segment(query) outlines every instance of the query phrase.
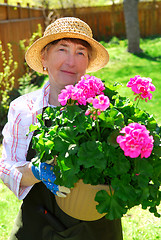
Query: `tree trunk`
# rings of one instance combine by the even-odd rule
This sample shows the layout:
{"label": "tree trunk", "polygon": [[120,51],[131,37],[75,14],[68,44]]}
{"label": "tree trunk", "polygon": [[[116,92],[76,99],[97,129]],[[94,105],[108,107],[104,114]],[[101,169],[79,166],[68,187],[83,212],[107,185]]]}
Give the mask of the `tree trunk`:
{"label": "tree trunk", "polygon": [[124,0],[123,3],[124,9],[124,13],[126,30],[126,34],[128,41],[128,52],[135,53],[137,53],[142,52],[142,51],[139,45],[140,43],[140,33],[138,15],[138,4],[139,0]]}

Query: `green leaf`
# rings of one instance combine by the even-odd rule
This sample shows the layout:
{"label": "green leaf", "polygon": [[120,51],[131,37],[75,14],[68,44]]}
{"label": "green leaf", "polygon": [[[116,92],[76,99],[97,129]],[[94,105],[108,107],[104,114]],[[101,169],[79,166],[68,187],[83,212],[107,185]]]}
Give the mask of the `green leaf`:
{"label": "green leaf", "polygon": [[124,174],[128,172],[130,168],[130,164],[127,158],[123,156],[119,156],[121,157],[117,159],[118,160],[114,162],[113,171],[114,169],[115,173],[117,176],[120,175]]}
{"label": "green leaf", "polygon": [[136,173],[144,174],[146,176],[151,177],[153,173],[153,167],[149,161],[144,158],[142,158],[142,159],[138,157],[136,160],[137,162],[137,168],[138,172]]}
{"label": "green leaf", "polygon": [[80,164],[78,160],[78,157],[75,155],[70,155],[64,159],[64,162],[67,167],[71,169],[74,169],[72,170],[76,172],[74,173],[78,173],[80,169]]}
{"label": "green leaf", "polygon": [[48,152],[48,150],[52,150],[53,146],[54,146],[54,142],[50,140],[47,140],[45,143],[45,148]]}
{"label": "green leaf", "polygon": [[135,108],[135,112],[134,116],[131,117],[131,119],[135,122],[137,122],[141,124],[147,125],[148,120],[149,116],[149,114],[145,112],[145,111],[138,108]]}
{"label": "green leaf", "polygon": [[76,116],[73,122],[70,126],[70,127],[74,128],[75,132],[75,134],[79,134],[82,133],[86,135],[86,132],[91,129],[92,129],[92,121],[90,117],[85,115],[85,111],[81,111],[79,114],[79,115]]}
{"label": "green leaf", "polygon": [[36,117],[38,120],[41,126],[41,127],[45,126],[44,121],[42,119],[42,114],[38,114]]}
{"label": "green leaf", "polygon": [[37,156],[32,159],[32,163],[33,165],[38,167],[40,162],[40,158]]}
{"label": "green leaf", "polygon": [[161,161],[159,158],[159,162],[157,162],[154,166],[154,179],[159,177],[160,175],[161,177]]}
{"label": "green leaf", "polygon": [[116,142],[116,139],[119,134],[119,130],[114,130],[116,131],[111,132],[107,139],[108,139],[108,143],[112,146],[116,148],[117,147],[120,145]]}
{"label": "green leaf", "polygon": [[147,176],[145,175],[147,174],[139,174],[138,177],[138,183],[141,188],[146,188],[148,185],[149,181],[149,177]]}
{"label": "green leaf", "polygon": [[128,174],[121,176],[121,178],[120,179],[116,178],[115,178],[111,181],[111,185],[115,192],[115,196],[117,196],[117,197],[120,201],[122,200],[126,202],[127,201],[132,201],[132,202],[136,200],[136,196],[134,188],[131,186],[130,182],[131,180],[129,175]]}
{"label": "green leaf", "polygon": [[156,206],[152,207],[148,210],[152,213],[154,213],[154,216],[157,217],[161,217],[161,214],[158,213],[157,210]]}
{"label": "green leaf", "polygon": [[141,201],[143,201],[145,198],[145,200],[148,199],[149,195],[150,195],[149,190],[149,188],[148,187],[144,187],[142,193],[141,197]]}
{"label": "green leaf", "polygon": [[38,129],[39,129],[38,125],[33,125],[31,124],[29,128],[29,133],[34,131]]}
{"label": "green leaf", "polygon": [[75,171],[73,170],[75,169],[70,169],[66,171],[63,173],[63,177],[64,185],[65,186],[70,188],[75,186],[73,185],[79,180],[77,176]]}
{"label": "green leaf", "polygon": [[45,150],[41,151],[40,157],[40,161],[43,162],[44,162],[48,159],[43,159],[45,154]]}
{"label": "green leaf", "polygon": [[70,143],[67,142],[63,139],[59,137],[56,137],[54,140],[54,146],[55,150],[62,154],[65,154],[67,151],[70,144]]}
{"label": "green leaf", "polygon": [[110,220],[121,218],[127,211],[127,210],[124,206],[119,203],[121,202],[116,199],[118,198],[115,198],[115,194],[110,196],[105,190],[100,190],[102,191],[97,192],[95,199],[99,204],[96,207],[97,211],[100,213],[107,213],[106,218]]}
{"label": "green leaf", "polygon": [[105,86],[105,90],[102,92],[106,93],[104,94],[110,98],[110,103],[112,101],[112,97],[117,94],[118,87],[119,89],[121,85],[118,83],[116,83],[114,87],[114,85],[111,85]]}
{"label": "green leaf", "polygon": [[155,147],[155,149],[153,151],[156,156],[160,158],[161,158],[161,146],[159,146]]}
{"label": "green leaf", "polygon": [[76,105],[68,105],[62,112],[63,119],[65,119],[65,118],[69,121],[73,122],[77,115],[81,114],[83,110],[78,106]]}
{"label": "green leaf", "polygon": [[59,130],[58,134],[60,137],[66,141],[67,141],[71,143],[75,143],[75,139],[74,141],[75,137],[75,133],[72,129],[71,127],[63,127]]}
{"label": "green leaf", "polygon": [[84,168],[80,174],[79,173],[79,178],[83,179],[83,182],[86,184],[97,185],[98,183],[98,182],[102,184],[106,183],[105,182],[104,177],[102,173],[102,170],[92,167],[94,168],[89,168],[84,170]]}
{"label": "green leaf", "polygon": [[102,113],[99,115],[99,119],[104,120],[100,122],[100,126],[106,128],[108,127],[113,129],[118,127],[122,128],[124,125],[124,118],[121,112],[114,108],[112,108],[108,110],[107,111]]}
{"label": "green leaf", "polygon": [[56,126],[50,128],[48,134],[53,137],[55,135],[56,135],[58,129],[58,125],[54,125]]}
{"label": "green leaf", "polygon": [[56,117],[60,112],[60,106],[54,108],[50,107],[48,107],[45,109],[44,116],[43,114],[44,119],[48,119],[47,120],[49,119],[54,120]]}
{"label": "green leaf", "polygon": [[156,121],[152,115],[148,117],[148,121],[147,126],[148,130],[151,130],[149,131],[154,130],[155,130],[157,126],[157,125]]}
{"label": "green leaf", "polygon": [[113,130],[114,126],[114,119],[109,116],[110,115],[105,114],[105,112],[103,112],[99,115],[99,119],[104,120],[100,122],[100,125],[103,129],[105,127],[112,128]]}
{"label": "green leaf", "polygon": [[84,166],[86,168],[92,167],[93,166],[97,168],[101,168],[104,169],[106,165],[106,159],[104,157],[100,143],[95,141],[88,141],[81,144],[79,149],[78,154],[80,164]]}
{"label": "green leaf", "polygon": [[54,171],[56,178],[55,182],[53,182],[57,185],[59,185],[63,186],[64,185],[64,181],[63,180],[61,171],[59,165],[55,165],[54,167]]}

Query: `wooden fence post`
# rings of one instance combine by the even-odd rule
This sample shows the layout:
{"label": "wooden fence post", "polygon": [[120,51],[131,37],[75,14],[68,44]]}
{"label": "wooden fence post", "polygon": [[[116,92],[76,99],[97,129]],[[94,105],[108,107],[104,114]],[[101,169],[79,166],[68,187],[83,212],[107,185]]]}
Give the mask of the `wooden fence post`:
{"label": "wooden fence post", "polygon": [[73,5],[73,15],[75,18],[76,14],[76,7],[74,3]]}
{"label": "wooden fence post", "polygon": [[100,30],[99,26],[100,28],[99,19],[99,14],[96,15],[97,21],[96,20],[97,27],[96,25],[97,38],[99,42],[100,40]]}
{"label": "wooden fence post", "polygon": [[19,18],[20,20],[22,17],[22,11],[20,2],[17,2],[17,5]]}
{"label": "wooden fence post", "polygon": [[112,6],[111,19],[111,28],[112,36],[115,36],[115,5],[114,0]]}
{"label": "wooden fence post", "polygon": [[28,13],[28,18],[31,18],[31,12],[30,5],[31,4],[27,3]]}
{"label": "wooden fence post", "polygon": [[4,0],[4,2],[6,5],[6,18],[8,21],[9,17],[9,9],[8,0]]}
{"label": "wooden fence post", "polygon": [[152,16],[153,20],[152,25],[152,33],[153,35],[156,34],[157,29],[156,26],[156,0],[153,0],[152,5]]}

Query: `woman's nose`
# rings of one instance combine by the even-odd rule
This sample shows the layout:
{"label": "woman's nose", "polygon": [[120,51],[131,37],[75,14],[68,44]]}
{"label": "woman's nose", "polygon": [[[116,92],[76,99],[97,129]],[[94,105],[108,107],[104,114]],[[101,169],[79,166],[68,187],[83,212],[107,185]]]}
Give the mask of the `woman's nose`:
{"label": "woman's nose", "polygon": [[69,54],[67,60],[67,64],[71,67],[73,67],[75,64],[75,58],[74,54]]}

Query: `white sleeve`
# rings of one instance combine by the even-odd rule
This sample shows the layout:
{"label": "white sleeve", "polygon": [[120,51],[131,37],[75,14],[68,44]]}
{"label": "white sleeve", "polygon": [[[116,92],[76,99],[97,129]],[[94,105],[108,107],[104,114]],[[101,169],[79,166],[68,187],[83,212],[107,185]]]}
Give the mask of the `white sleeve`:
{"label": "white sleeve", "polygon": [[24,126],[22,119],[23,115],[20,111],[18,114],[17,107],[14,103],[10,105],[8,116],[8,121],[4,128],[2,133],[4,138],[3,139],[3,146],[2,157],[0,160],[0,177],[6,186],[16,195],[18,199],[22,200],[25,197],[32,187],[33,186],[27,187],[22,187],[20,186],[20,182],[22,177],[22,173],[18,171],[17,167],[23,166],[27,164],[26,157],[28,146],[31,139],[31,134],[28,136],[26,136],[27,128],[28,130],[28,125]]}

